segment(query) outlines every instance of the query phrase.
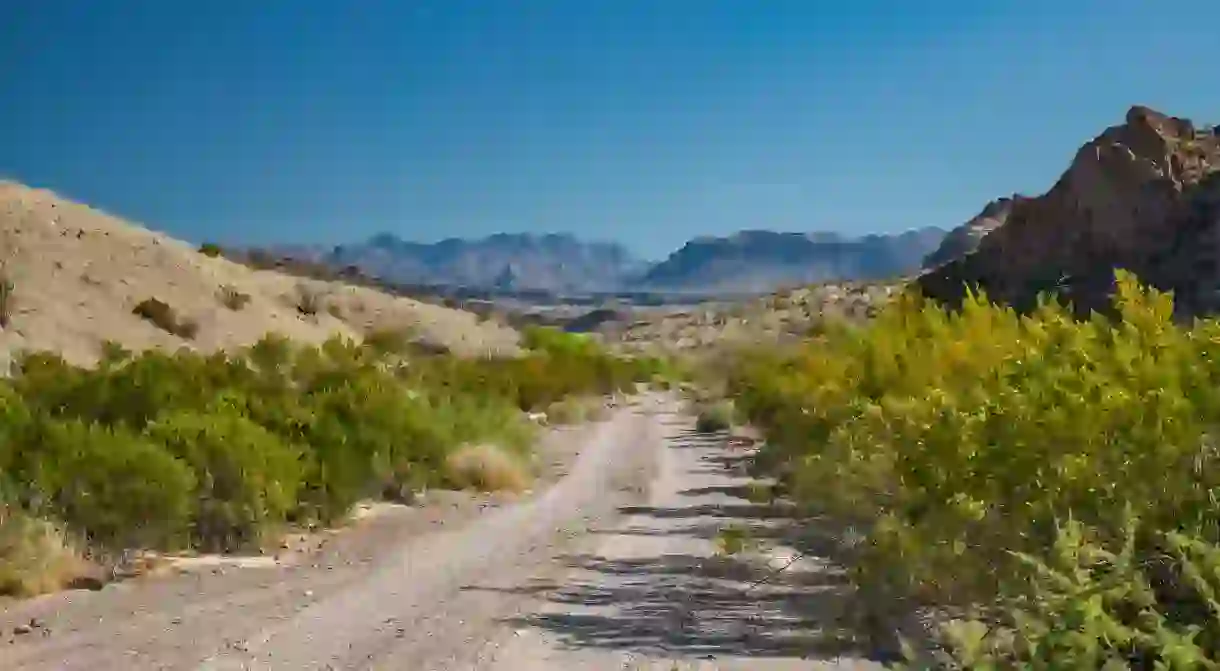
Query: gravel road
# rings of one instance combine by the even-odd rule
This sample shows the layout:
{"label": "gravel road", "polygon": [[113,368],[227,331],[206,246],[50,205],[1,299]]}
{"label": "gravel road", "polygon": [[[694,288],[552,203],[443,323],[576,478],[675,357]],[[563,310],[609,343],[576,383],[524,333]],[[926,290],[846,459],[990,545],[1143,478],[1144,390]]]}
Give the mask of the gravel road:
{"label": "gravel road", "polygon": [[487,507],[429,507],[378,517],[333,537],[300,561],[169,576],[113,585],[97,592],[73,591],[6,606],[0,617],[0,668],[55,671],[155,669],[226,670],[351,669],[527,671],[594,669],[826,669],[881,668],[859,658],[842,657],[850,647],[830,623],[845,597],[833,570],[807,559],[759,585],[790,552],[781,547],[732,559],[715,556],[715,531],[728,522],[766,528],[765,514],[738,496],[744,480],[725,467],[735,458],[723,441],[695,436],[673,397],[652,395],[614,412],[608,420],[550,436],[580,448],[565,477],[528,497]]}

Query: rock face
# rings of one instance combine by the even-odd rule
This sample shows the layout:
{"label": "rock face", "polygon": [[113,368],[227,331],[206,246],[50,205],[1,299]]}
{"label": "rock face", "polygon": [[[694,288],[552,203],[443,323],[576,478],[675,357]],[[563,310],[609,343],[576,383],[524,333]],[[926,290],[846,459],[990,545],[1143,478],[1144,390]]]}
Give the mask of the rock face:
{"label": "rock face", "polygon": [[998,199],[991,202],[977,215],[965,223],[949,232],[936,250],[924,258],[923,264],[924,268],[935,268],[953,260],[963,257],[977,249],[981,241],[986,235],[1006,222],[1016,204],[1029,198],[1017,194],[1012,196]]}
{"label": "rock face", "polygon": [[1105,308],[1117,267],[1133,271],[1145,282],[1174,292],[1180,310],[1188,315],[1220,308],[1216,290],[1220,287],[1220,139],[1214,129],[1197,130],[1191,122],[1136,105],[1129,110],[1124,123],[1108,129],[1080,149],[1069,168],[1047,193],[1035,198],[1013,200],[1007,218],[982,239],[975,251],[922,274],[916,283],[925,295],[952,304],[959,302],[969,284],[983,288],[992,299],[1023,309],[1031,307],[1039,291],[1059,290],[1081,310]]}

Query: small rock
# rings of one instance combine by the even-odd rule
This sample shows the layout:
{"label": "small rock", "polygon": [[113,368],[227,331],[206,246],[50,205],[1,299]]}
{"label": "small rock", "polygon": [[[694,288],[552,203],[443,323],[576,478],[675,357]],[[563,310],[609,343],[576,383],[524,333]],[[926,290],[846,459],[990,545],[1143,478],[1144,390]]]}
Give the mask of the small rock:
{"label": "small rock", "polygon": [[32,628],[28,625],[22,624],[24,625],[18,625],[14,627],[13,632],[16,635],[26,635],[32,632]]}

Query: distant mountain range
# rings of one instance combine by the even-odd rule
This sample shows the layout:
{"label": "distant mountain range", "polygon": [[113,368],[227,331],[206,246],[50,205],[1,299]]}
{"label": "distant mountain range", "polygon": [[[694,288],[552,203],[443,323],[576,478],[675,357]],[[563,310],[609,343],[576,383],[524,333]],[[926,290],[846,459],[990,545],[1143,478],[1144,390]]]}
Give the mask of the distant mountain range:
{"label": "distant mountain range", "polygon": [[852,238],[830,233],[789,233],[760,230],[742,231],[728,237],[702,237],[693,239],[662,262],[650,268],[640,281],[643,286],[670,289],[694,289],[718,291],[766,291],[785,284],[808,284],[837,279],[852,280],[880,279],[909,274],[920,270],[924,257],[938,248],[947,233],[942,229],[929,227],[892,235],[870,235]]}
{"label": "distant mountain range", "polygon": [[555,292],[628,291],[766,291],[782,285],[811,283],[828,280],[878,279],[916,272],[926,256],[937,250],[947,231],[930,227],[893,235],[870,235],[854,238],[831,233],[792,233],[757,230],[743,231],[727,237],[701,237],[693,239],[658,263],[645,261],[616,243],[582,241],[571,234],[497,234],[479,239],[448,239],[435,243],[410,242],[384,232],[362,242],[329,248],[293,245],[263,248],[262,253],[340,268],[356,269],[368,275],[399,284],[461,286],[504,291],[537,290]]}
{"label": "distant mountain range", "polygon": [[620,244],[582,241],[569,234],[515,234],[501,233],[474,240],[453,238],[430,244],[405,241],[385,232],[374,236],[365,242],[335,247],[319,260],[338,266],[354,266],[371,275],[406,284],[443,284],[508,290],[539,289],[558,291],[578,291],[596,289],[618,289],[625,280],[645,272],[649,264],[636,258]]}

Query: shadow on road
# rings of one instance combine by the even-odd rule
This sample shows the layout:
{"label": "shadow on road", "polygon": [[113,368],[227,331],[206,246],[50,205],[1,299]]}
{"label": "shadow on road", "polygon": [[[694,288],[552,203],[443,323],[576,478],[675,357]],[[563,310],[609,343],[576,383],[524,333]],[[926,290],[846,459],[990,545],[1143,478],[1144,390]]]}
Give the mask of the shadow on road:
{"label": "shadow on road", "polygon": [[[812,519],[798,517],[793,505],[749,502],[744,470],[750,459],[749,453],[727,447],[725,435],[687,432],[670,441],[672,447],[697,458],[688,460],[686,472],[693,476],[691,485],[664,499],[669,505],[620,507],[626,519],[614,528],[590,531],[595,535],[639,538],[646,544],[628,558],[583,554],[565,556],[566,576],[563,583],[538,583],[509,589],[469,587],[528,595],[544,602],[532,614],[507,621],[513,627],[546,630],[561,647],[636,651],[663,656],[822,659],[841,657],[887,661],[868,646],[869,637],[849,626],[854,592],[843,571],[824,560],[818,546],[832,539],[811,537]],[[727,525],[746,530],[751,539],[800,549],[812,558],[787,571],[757,555],[720,555],[708,549]]]}
{"label": "shadow on road", "polygon": [[[740,561],[722,557],[710,558],[685,555],[664,555],[640,560],[611,560],[589,556],[570,557],[571,565],[589,572],[589,579],[548,590],[547,601],[565,607],[513,620],[512,625],[536,627],[553,632],[565,646],[636,650],[664,654],[763,657],[829,658],[848,654],[859,655],[861,646],[849,630],[835,625],[828,614],[840,612],[849,595],[847,583],[840,577],[823,576],[812,584],[764,585],[749,591],[740,584],[762,579],[764,573]],[[597,607],[612,607],[611,611],[579,612]]]}

